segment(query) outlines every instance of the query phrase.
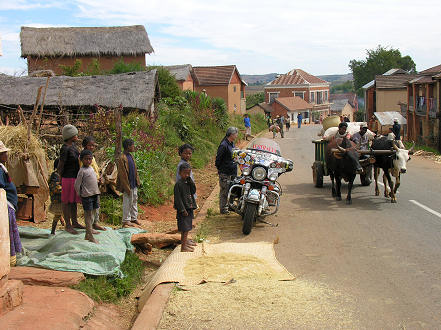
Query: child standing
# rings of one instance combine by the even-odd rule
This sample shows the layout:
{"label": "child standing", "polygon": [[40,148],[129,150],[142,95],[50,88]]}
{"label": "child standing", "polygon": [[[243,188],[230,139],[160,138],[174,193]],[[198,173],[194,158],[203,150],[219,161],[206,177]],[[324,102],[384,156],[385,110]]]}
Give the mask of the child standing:
{"label": "child standing", "polygon": [[177,219],[178,229],[181,233],[181,252],[193,252],[196,243],[191,240],[188,240],[188,234],[192,227],[192,221],[194,217],[193,211],[196,207],[196,203],[193,195],[196,193],[196,187],[190,176],[191,170],[191,166],[187,163],[182,163],[179,168],[180,179],[176,183],[174,187],[174,207],[177,211]]}
{"label": "child standing", "polygon": [[[93,153],[95,151],[96,147],[96,143],[95,139],[91,136],[88,136],[83,139],[82,144],[84,150],[89,150]],[[93,229],[105,231],[107,229],[99,225],[100,209],[98,208],[98,209],[94,210],[93,217]],[[90,165],[93,169],[96,175],[98,184],[99,186],[100,180],[100,173],[99,168],[94,156],[93,156],[91,165]]]}
{"label": "child standing", "polygon": [[[189,162],[192,156],[194,149],[190,144],[184,144],[179,147],[178,152],[178,153],[181,158],[180,162],[178,163],[176,175],[176,182],[180,180],[181,177],[179,173],[179,167],[183,164],[185,163],[190,165],[190,163]],[[197,196],[195,192],[194,197],[196,205],[196,209],[198,208],[197,205]],[[191,169],[190,172],[190,177],[193,181],[194,183],[194,177]]]}
{"label": "child standing", "polygon": [[82,161],[83,165],[79,171],[74,185],[76,193],[81,196],[81,198],[85,216],[86,230],[85,240],[95,243],[99,242],[94,238],[92,226],[93,224],[93,214],[99,207],[99,200],[100,192],[95,172],[91,166],[93,155],[91,151],[85,148],[80,155],[80,160]]}
{"label": "child standing", "polygon": [[133,139],[126,139],[122,142],[124,151],[118,160],[117,165],[118,170],[117,183],[117,190],[123,193],[123,220],[122,218],[123,227],[133,227],[135,224],[140,226],[140,222],[137,220],[138,212],[137,200],[138,198],[137,191],[140,184],[139,178],[135,162],[131,152],[135,152],[135,145]]}
{"label": "child standing", "polygon": [[57,170],[59,162],[59,157],[54,162],[54,171],[51,175],[48,182],[51,201],[51,203],[49,207],[49,211],[54,215],[53,219],[51,233],[53,235],[55,235],[57,224],[59,220],[64,226],[65,224],[64,220],[62,216],[61,192],[62,191],[61,184],[61,180]]}
{"label": "child standing", "polygon": [[76,127],[70,124],[64,126],[62,130],[62,135],[64,143],[60,151],[60,160],[58,166],[58,172],[61,177],[61,182],[62,190],[61,195],[62,209],[66,225],[65,226],[66,231],[72,234],[79,234],[74,228],[84,229],[85,227],[78,223],[77,214],[77,204],[82,201],[75,191],[74,184],[80,167],[79,162],[79,156],[80,154],[75,144],[78,139],[78,131]]}

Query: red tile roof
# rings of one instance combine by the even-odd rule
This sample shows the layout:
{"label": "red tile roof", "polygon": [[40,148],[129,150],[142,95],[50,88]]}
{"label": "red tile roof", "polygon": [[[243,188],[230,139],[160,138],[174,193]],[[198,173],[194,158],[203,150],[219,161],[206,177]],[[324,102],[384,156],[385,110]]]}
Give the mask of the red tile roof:
{"label": "red tile roof", "polygon": [[287,73],[288,74],[281,75],[271,82],[270,85],[299,85],[299,84],[303,85],[308,84],[306,85],[313,84],[329,84],[328,82],[312,75],[300,69],[294,69]]}
{"label": "red tile roof", "polygon": [[280,97],[275,99],[275,101],[283,106],[288,110],[294,111],[298,110],[311,109],[314,107],[300,97],[296,96],[293,97]]}
{"label": "red tile roof", "polygon": [[441,73],[441,64],[436,66],[435,66],[420,72],[418,73],[423,74],[430,74],[430,73],[434,74]]}
{"label": "red tile roof", "polygon": [[238,71],[235,65],[229,65],[227,66],[217,66],[197,67],[193,67],[193,71],[197,82],[199,86],[206,86],[225,85],[229,85],[231,79],[235,71],[236,70],[241,80],[242,80]]}

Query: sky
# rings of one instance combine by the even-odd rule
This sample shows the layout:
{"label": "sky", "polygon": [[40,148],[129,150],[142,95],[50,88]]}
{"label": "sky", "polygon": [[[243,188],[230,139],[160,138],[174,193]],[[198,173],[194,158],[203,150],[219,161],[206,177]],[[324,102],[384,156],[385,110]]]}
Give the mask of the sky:
{"label": "sky", "polygon": [[19,35],[21,26],[44,27],[144,25],[146,29],[155,52],[147,57],[147,64],[156,65],[191,64],[195,66],[236,64],[241,74],[285,73],[297,67],[315,75],[350,73],[348,66],[351,59],[363,60],[366,56],[366,50],[375,48],[379,45],[398,48],[402,54],[412,56],[418,71],[441,64],[441,30],[438,26],[441,9],[441,2],[437,0],[416,1],[400,0],[317,0],[313,1],[281,0],[264,1],[258,0],[101,0],[0,0],[0,35],[3,55],[0,59],[0,72],[18,75],[26,73],[26,61],[20,57],[21,52]]}

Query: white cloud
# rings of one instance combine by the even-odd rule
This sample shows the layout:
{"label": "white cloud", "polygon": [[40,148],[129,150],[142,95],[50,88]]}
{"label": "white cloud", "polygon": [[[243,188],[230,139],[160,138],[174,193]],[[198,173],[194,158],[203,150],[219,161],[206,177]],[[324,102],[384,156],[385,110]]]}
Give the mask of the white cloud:
{"label": "white cloud", "polygon": [[38,8],[63,7],[63,2],[61,1],[45,1],[43,4],[41,1],[27,0],[15,0],[11,1],[4,0],[0,1],[0,10],[26,10]]}
{"label": "white cloud", "polygon": [[[149,24],[162,24],[161,33],[177,38],[194,38],[208,44],[212,50],[205,55],[213,63],[240,51],[244,56],[255,54],[269,58],[265,67],[253,67],[254,72],[271,72],[271,63],[281,71],[287,71],[294,67],[302,66],[316,74],[321,73],[348,72],[348,61],[353,58],[365,58],[365,49],[375,48],[378,44],[393,46],[412,56],[416,60],[425,57],[422,48],[434,49],[438,52],[440,46],[435,45],[435,40],[439,40],[439,34],[435,28],[415,29],[411,26],[427,26],[427,22],[436,22],[438,18],[440,2],[432,0],[425,1],[425,7],[433,10],[422,10],[420,5],[411,0],[367,1],[355,0],[351,2],[341,1],[316,0],[312,2],[275,0],[262,2],[254,0],[233,1],[229,0],[211,2],[195,0],[179,1],[153,0],[146,2],[139,0],[130,1],[116,0],[77,0],[80,7],[79,17],[95,18],[106,24],[110,21],[125,24],[145,24],[148,30]],[[199,58],[199,49],[196,48],[193,54]],[[162,45],[152,44],[155,49]],[[190,44],[185,53],[192,49]]]}

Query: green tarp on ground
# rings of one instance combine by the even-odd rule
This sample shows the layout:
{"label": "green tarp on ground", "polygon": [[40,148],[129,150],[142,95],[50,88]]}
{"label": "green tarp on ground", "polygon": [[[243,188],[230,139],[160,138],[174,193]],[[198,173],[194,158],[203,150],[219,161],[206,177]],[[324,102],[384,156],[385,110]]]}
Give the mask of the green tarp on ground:
{"label": "green tarp on ground", "polygon": [[133,246],[130,242],[132,234],[140,233],[146,231],[136,228],[126,228],[115,230],[109,228],[105,231],[100,231],[100,234],[94,237],[100,242],[97,244],[84,240],[85,230],[78,230],[79,234],[75,236],[64,231],[58,231],[55,236],[50,235],[50,230],[31,227],[19,227],[21,241],[24,248],[24,253],[17,257],[17,265],[46,268],[55,270],[80,272],[91,275],[111,275],[122,276],[120,266],[124,259],[127,250],[133,251]]}

